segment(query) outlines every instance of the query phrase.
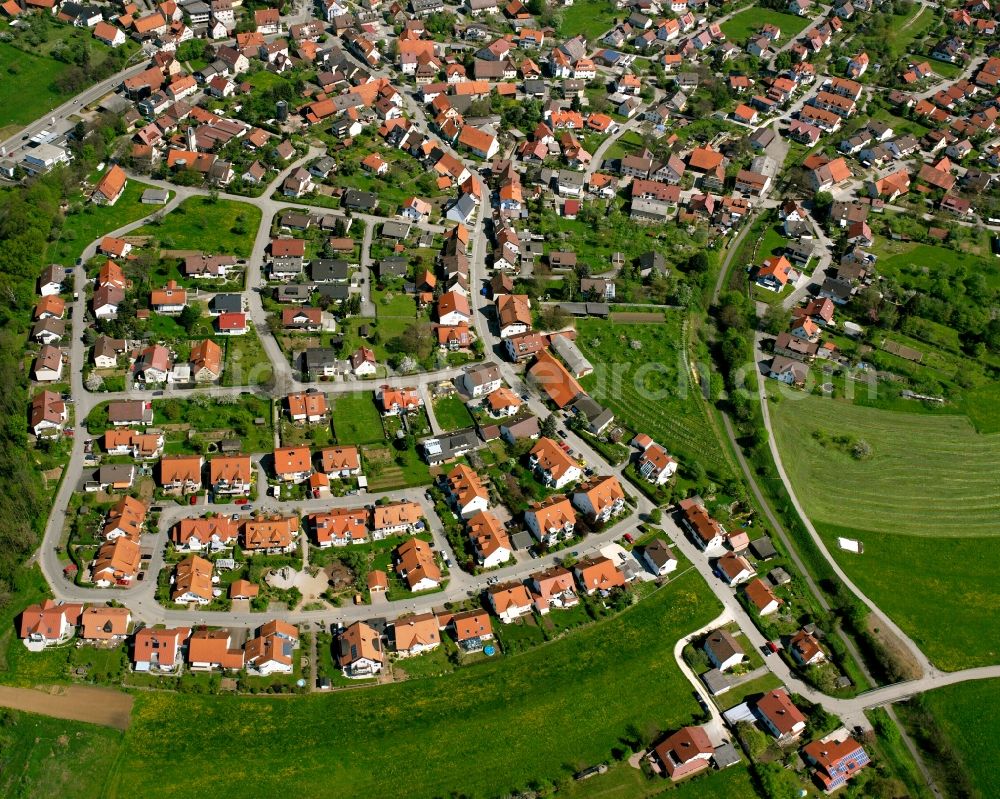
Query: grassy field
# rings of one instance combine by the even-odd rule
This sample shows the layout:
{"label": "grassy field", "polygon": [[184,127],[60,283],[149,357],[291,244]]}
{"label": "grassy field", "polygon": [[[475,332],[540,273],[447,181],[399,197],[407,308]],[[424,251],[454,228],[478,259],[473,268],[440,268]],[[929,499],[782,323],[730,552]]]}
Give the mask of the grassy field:
{"label": "grassy field", "polygon": [[616,16],[616,10],[614,4],[608,0],[576,0],[573,5],[567,8],[562,8],[559,12],[561,22],[558,27],[559,38],[567,38],[582,34],[589,40],[595,40],[613,27]]}
{"label": "grassy field", "polygon": [[267,399],[243,393],[236,405],[210,401],[202,394],[190,400],[171,399],[154,401],[154,423],[158,425],[187,424],[193,431],[239,437],[244,453],[271,452],[274,446],[271,404]]}
{"label": "grassy field", "polygon": [[[777,441],[794,485],[809,515],[816,520],[876,530],[893,530],[904,534],[940,537],[954,536],[997,535],[1000,521],[1000,494],[996,491],[1000,462],[1000,437],[978,435],[963,416],[892,413],[809,396],[775,402],[770,408]],[[856,460],[851,453],[852,441],[866,440],[873,450],[870,459]],[[851,441],[842,445],[832,441],[835,436],[847,436]]]}
{"label": "grassy field", "polygon": [[961,759],[964,772],[970,777],[974,787],[979,792],[974,796],[983,798],[1000,796],[1000,773],[995,764],[996,741],[1000,735],[1000,715],[987,709],[994,706],[1000,687],[1000,681],[990,680],[964,683],[932,691],[924,695],[925,702]]}
{"label": "grassy field", "polygon": [[581,218],[569,219],[546,208],[540,213],[531,213],[530,225],[546,238],[544,246],[546,256],[553,251],[568,250],[575,252],[579,263],[588,265],[594,273],[604,272],[609,266],[612,254],[621,253],[627,261],[637,260],[644,252],[655,250],[666,256],[668,264],[680,262],[695,252],[704,250],[704,243],[684,228],[673,226],[654,226],[642,225],[629,219],[619,204],[596,201],[593,207],[599,217],[595,222]]}
{"label": "grassy field", "polygon": [[114,206],[99,206],[90,202],[85,202],[78,212],[67,214],[60,237],[48,245],[47,259],[53,262],[68,265],[73,264],[88,244],[110,232],[155,212],[160,206],[143,205],[140,201],[141,193],[151,187],[134,180],[130,180],[122,196]]}
{"label": "grassy field", "polygon": [[1000,384],[991,384],[974,390],[965,392],[960,403],[961,409],[967,414],[976,430],[983,434],[1000,433]]}
{"label": "grassy field", "polygon": [[968,252],[959,252],[951,248],[921,244],[905,244],[885,243],[882,249],[892,253],[887,257],[881,257],[878,263],[880,271],[884,274],[897,277],[905,288],[914,288],[926,291],[931,289],[941,266],[950,270],[975,271],[983,275],[991,288],[1000,287],[1000,263],[995,259],[980,257]]}
{"label": "grassy field", "polygon": [[754,34],[759,32],[763,25],[770,23],[775,25],[781,29],[781,38],[779,45],[796,36],[810,23],[808,18],[794,15],[760,7],[752,7],[735,15],[720,26],[728,40],[736,44],[743,44]]}
{"label": "grassy field", "polygon": [[184,201],[157,224],[148,224],[134,231],[133,235],[139,236],[146,235],[154,237],[164,249],[188,249],[214,253],[232,254],[243,257],[249,257],[262,214],[257,207],[241,202],[225,200],[213,200],[207,197],[192,197]]}
{"label": "grassy field", "polygon": [[[680,459],[697,457],[708,467],[720,467],[725,462],[698,397],[682,358],[682,313],[668,312],[662,325],[628,325],[593,319],[579,320],[577,342],[586,357],[597,367],[594,373],[583,378],[581,384],[598,401],[615,412],[617,421],[636,432],[646,432]],[[631,341],[639,341],[640,349],[632,349]]]}
{"label": "grassy field", "polygon": [[924,35],[936,22],[936,18],[932,10],[916,4],[910,13],[903,17],[892,16],[888,38],[891,53],[896,57],[902,56],[910,47],[914,40]]}
{"label": "grassy field", "polygon": [[[815,523],[832,554],[866,594],[874,598],[882,609],[892,617],[937,665],[948,670],[993,664],[1000,661],[1000,641],[983,633],[983,625],[998,618],[996,610],[1000,603],[1000,590],[989,560],[997,539],[987,537],[939,539],[841,527],[833,524]],[[864,540],[865,552],[859,556],[840,550],[835,541],[840,536]],[[907,586],[905,591],[896,590],[901,585]]]}
{"label": "grassy field", "polygon": [[369,392],[359,392],[361,393],[338,396],[334,402],[332,413],[335,434],[339,444],[362,444],[384,441],[384,434],[378,410],[374,404],[373,395]]}
{"label": "grassy field", "polygon": [[272,379],[273,371],[262,344],[255,330],[251,327],[247,333],[241,336],[231,336],[219,337],[217,341],[225,350],[224,370],[221,383],[225,386],[248,385],[265,385]]}
{"label": "grassy field", "polygon": [[[494,796],[566,776],[584,765],[606,761],[629,728],[646,738],[690,721],[699,710],[671,655],[673,640],[713,618],[719,607],[701,578],[692,571],[627,611],[542,648],[477,665],[437,679],[420,680],[361,691],[291,699],[206,697],[153,693],[140,695],[108,796],[161,797],[188,791],[218,797],[243,796],[250,781],[263,797],[287,792],[291,772],[297,784],[310,786],[312,797],[355,797],[377,789],[386,795],[416,797],[444,796],[459,788],[464,796]],[[220,745],[222,739],[245,733],[274,744],[257,748],[251,759],[241,747]],[[208,747],[213,751],[213,768],[197,768]],[[600,713],[580,713],[580,707],[600,707]]]}
{"label": "grassy field", "polygon": [[438,423],[443,431],[452,431],[467,428],[473,426],[473,420],[465,404],[456,395],[439,399],[434,402],[433,410]]}
{"label": "grassy field", "polygon": [[[982,633],[982,625],[995,611],[1000,594],[986,562],[1000,524],[1000,496],[995,478],[1000,471],[1000,439],[976,433],[964,416],[902,413],[862,407],[806,396],[800,400],[786,399],[770,406],[776,440],[791,481],[807,513],[828,542],[835,556],[860,587],[893,617],[940,667],[951,669],[997,662],[998,644]],[[837,535],[859,538],[866,546],[861,557],[842,552],[836,547]],[[872,447],[870,457],[858,461],[851,452],[862,439]]]}
{"label": "grassy field", "polygon": [[[964,65],[935,60],[931,60],[930,63],[933,71],[939,76],[947,80],[957,79],[964,70]],[[913,55],[912,58],[916,64],[927,58],[923,55]]]}
{"label": "grassy field", "polygon": [[[0,42],[0,69],[6,77],[0,83],[0,135],[6,136],[43,115],[67,100],[72,95],[62,93],[52,84],[67,65],[49,58],[27,53],[6,42]],[[27,84],[34,89],[28,93],[23,90]],[[16,64],[16,78],[10,69]]]}
{"label": "grassy field", "polygon": [[106,780],[118,756],[123,737],[118,731],[98,726],[10,710],[0,709],[0,795],[13,799],[62,796],[95,797],[102,796]]}

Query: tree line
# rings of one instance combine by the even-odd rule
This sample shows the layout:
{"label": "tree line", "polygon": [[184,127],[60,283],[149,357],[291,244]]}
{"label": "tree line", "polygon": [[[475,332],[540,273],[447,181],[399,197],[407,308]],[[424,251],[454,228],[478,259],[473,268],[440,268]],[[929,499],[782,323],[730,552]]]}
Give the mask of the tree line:
{"label": "tree line", "polygon": [[0,607],[6,604],[17,587],[20,567],[37,545],[46,520],[49,504],[37,461],[28,445],[27,412],[29,399],[27,374],[22,367],[26,339],[31,321],[31,311],[36,300],[36,280],[44,265],[47,245],[58,237],[63,222],[59,204],[76,182],[70,170],[58,170],[26,186],[0,191],[0,329],[0,497],[4,498],[0,506]]}

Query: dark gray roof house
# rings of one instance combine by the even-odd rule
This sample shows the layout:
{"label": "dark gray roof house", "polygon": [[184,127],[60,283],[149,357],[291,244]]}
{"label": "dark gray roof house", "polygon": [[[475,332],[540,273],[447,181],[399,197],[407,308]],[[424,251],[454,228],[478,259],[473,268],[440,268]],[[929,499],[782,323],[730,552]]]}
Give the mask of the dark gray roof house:
{"label": "dark gray roof house", "polygon": [[378,265],[378,273],[379,279],[384,279],[388,277],[404,277],[407,271],[408,263],[406,259],[401,257],[392,257],[380,261]]}
{"label": "dark gray roof house", "polygon": [[314,161],[307,169],[313,175],[322,179],[327,177],[328,174],[336,168],[336,162],[331,156],[324,156]]}
{"label": "dark gray roof house", "polygon": [[700,675],[700,677],[708,690],[714,697],[722,694],[729,690],[732,686],[732,680],[720,670],[714,668]]}
{"label": "dark gray roof house", "polygon": [[298,284],[281,285],[277,291],[277,301],[285,303],[303,303],[309,300],[311,290],[309,286]]}
{"label": "dark gray roof house", "polygon": [[753,148],[761,150],[770,145],[777,135],[772,127],[762,127],[753,133],[749,138],[749,142]]}
{"label": "dark gray roof house", "polygon": [[374,210],[378,207],[379,199],[376,194],[353,189],[349,189],[344,192],[341,199],[341,203],[344,208],[365,212]]}
{"label": "dark gray roof house", "polygon": [[383,223],[381,231],[383,237],[400,240],[404,239],[409,235],[410,227],[408,224],[394,221],[388,221]]}
{"label": "dark gray roof house", "polygon": [[594,435],[600,435],[614,420],[614,413],[604,408],[589,396],[584,394],[574,401],[570,406],[575,413],[582,416],[587,420],[589,429]]}
{"label": "dark gray roof house", "polygon": [[280,226],[292,229],[307,230],[311,225],[313,220],[309,214],[294,212],[289,211],[281,215],[280,220]]}
{"label": "dark gray roof house", "polygon": [[311,278],[314,283],[346,282],[349,278],[350,270],[350,266],[347,261],[336,259],[318,259],[311,262],[310,269]]}
{"label": "dark gray roof house", "polygon": [[331,300],[337,302],[342,302],[348,299],[350,295],[350,287],[344,284],[329,283],[317,286],[317,291],[321,298]]}
{"label": "dark gray roof house", "polygon": [[213,298],[211,304],[211,311],[218,314],[240,312],[243,310],[243,299],[241,294],[229,293],[225,294],[216,294]]}
{"label": "dark gray roof house", "polygon": [[661,253],[654,251],[649,251],[642,253],[639,257],[639,262],[640,270],[654,270],[662,273],[667,271],[665,258]]}
{"label": "dark gray roof house", "polygon": [[752,553],[758,560],[768,560],[777,556],[778,553],[769,536],[764,536],[751,541],[749,545]]}
{"label": "dark gray roof house", "polygon": [[306,371],[312,373],[323,372],[323,371],[334,367],[339,359],[335,350],[331,348],[311,348],[304,351],[304,362]]}
{"label": "dark gray roof house", "polygon": [[530,533],[525,530],[524,530],[513,533],[510,537],[511,542],[515,550],[520,551],[529,549],[533,546],[534,541]]}
{"label": "dark gray roof house", "polygon": [[482,442],[473,430],[466,430],[426,439],[419,443],[425,458],[429,465],[439,465],[464,455],[480,446]]}

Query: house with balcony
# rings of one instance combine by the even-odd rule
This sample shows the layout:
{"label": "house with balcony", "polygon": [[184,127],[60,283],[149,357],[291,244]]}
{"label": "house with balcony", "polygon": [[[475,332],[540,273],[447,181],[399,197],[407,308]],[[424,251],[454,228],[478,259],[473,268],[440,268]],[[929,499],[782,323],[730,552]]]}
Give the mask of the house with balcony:
{"label": "house with balcony", "polygon": [[552,546],[561,541],[572,537],[575,531],[576,513],[569,499],[562,495],[555,495],[530,506],[524,515],[526,525],[534,537],[545,546]]}

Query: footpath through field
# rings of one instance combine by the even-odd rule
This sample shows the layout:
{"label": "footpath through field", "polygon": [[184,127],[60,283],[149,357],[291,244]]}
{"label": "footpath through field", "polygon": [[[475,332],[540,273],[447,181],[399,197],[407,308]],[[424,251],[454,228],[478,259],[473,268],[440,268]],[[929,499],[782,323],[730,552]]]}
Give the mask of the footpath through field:
{"label": "footpath through field", "polygon": [[128,729],[134,697],[116,690],[91,686],[49,686],[50,692],[35,689],[0,686],[0,706],[65,719],[81,721],[123,730]]}

